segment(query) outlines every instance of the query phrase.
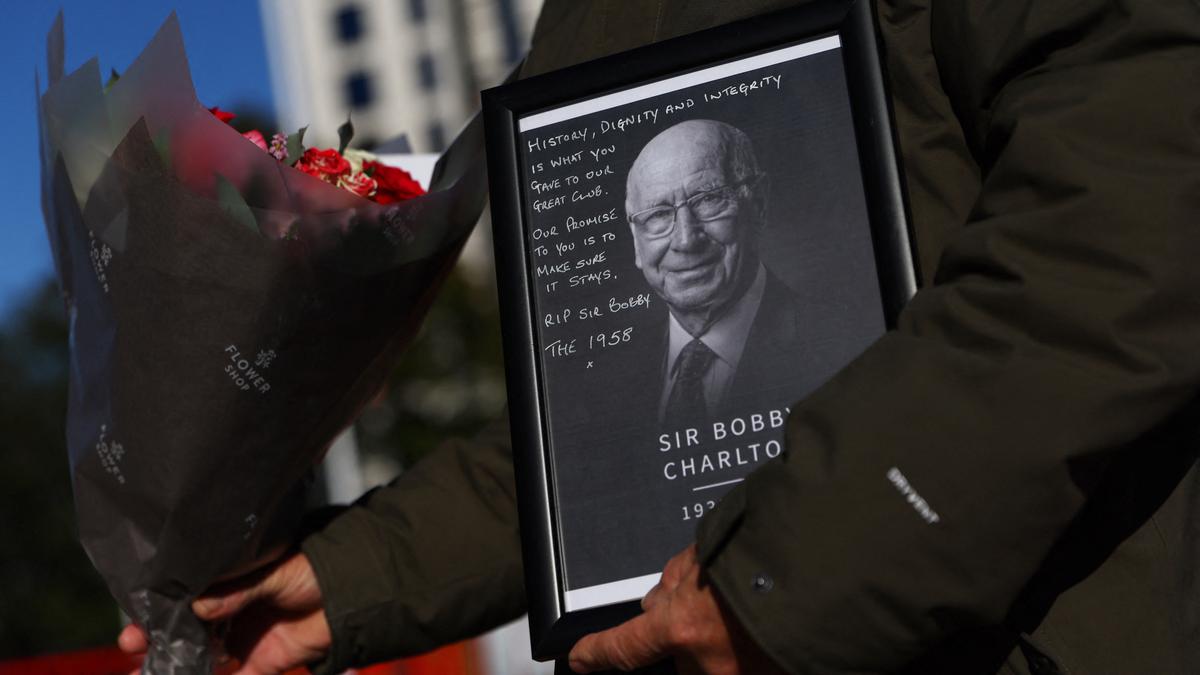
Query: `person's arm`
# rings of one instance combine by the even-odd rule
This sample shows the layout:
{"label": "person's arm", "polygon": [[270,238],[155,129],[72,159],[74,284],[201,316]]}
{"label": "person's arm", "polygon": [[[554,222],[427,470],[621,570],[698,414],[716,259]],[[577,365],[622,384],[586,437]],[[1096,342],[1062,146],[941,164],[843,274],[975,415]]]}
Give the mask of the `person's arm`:
{"label": "person's arm", "polygon": [[791,413],[786,458],[755,473],[700,524],[698,554],[721,597],[762,648],[791,671],[805,673],[892,672],[960,628],[999,623],[1070,522],[1080,513],[1112,457],[1194,399],[1200,375],[1200,102],[1200,6],[1189,2],[934,3],[934,40],[941,76],[983,171],[983,187],[967,224],[941,257],[934,285],[918,293],[893,331]]}
{"label": "person's arm", "polygon": [[414,654],[475,635],[515,618],[526,611],[508,425],[499,421],[473,441],[450,440],[386,487],[372,491],[303,541],[302,548],[316,574],[334,641],[327,657],[311,667],[316,674],[341,672],[346,668]]}

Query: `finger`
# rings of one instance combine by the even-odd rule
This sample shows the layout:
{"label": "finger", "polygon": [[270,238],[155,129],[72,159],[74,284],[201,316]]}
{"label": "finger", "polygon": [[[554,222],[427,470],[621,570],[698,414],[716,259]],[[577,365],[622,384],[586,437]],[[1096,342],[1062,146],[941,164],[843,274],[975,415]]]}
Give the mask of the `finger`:
{"label": "finger", "polygon": [[682,571],[678,556],[670,559],[665,566],[658,584],[669,590],[674,588],[678,585]]}
{"label": "finger", "polygon": [[237,670],[233,671],[230,675],[280,675],[285,671],[277,670],[266,670],[261,667],[260,664],[248,662],[240,666]]}
{"label": "finger", "polygon": [[659,603],[665,594],[675,590],[698,566],[696,562],[695,545],[693,544],[674,556],[667,562],[658,583],[646,594],[641,603],[643,610],[647,611]]}
{"label": "finger", "polygon": [[264,598],[271,598],[276,606],[285,610],[309,609],[320,602],[320,592],[311,566],[304,554],[297,554],[275,566],[232,582],[218,585],[193,603],[193,612],[202,619],[217,620],[231,617],[255,601]]}
{"label": "finger", "polygon": [[325,651],[307,646],[297,637],[312,632],[314,622],[318,620],[313,616],[298,621],[275,625],[272,629],[260,633],[252,644],[247,645],[240,662],[240,668],[230,675],[279,675],[322,657]]}
{"label": "finger", "polygon": [[261,582],[252,586],[225,591],[216,588],[208,594],[192,602],[192,610],[201,619],[211,621],[226,619],[236,614],[256,600],[269,594],[270,589]]}
{"label": "finger", "polygon": [[661,602],[665,590],[660,582],[650,589],[641,601],[641,606],[644,611],[648,611],[657,604]]}
{"label": "finger", "polygon": [[192,603],[193,612],[200,618],[211,621],[229,618],[238,613],[248,605],[261,598],[279,594],[285,585],[282,572],[284,567],[280,566],[239,580],[218,585]]}
{"label": "finger", "polygon": [[273,636],[267,636],[256,645],[239,669],[231,675],[280,675],[301,664],[294,655],[288,652],[287,648],[280,639]]}
{"label": "finger", "polygon": [[694,543],[671,558],[666,565],[659,583],[668,590],[673,590],[696,565],[695,548]]}
{"label": "finger", "polygon": [[129,624],[123,628],[117,639],[118,647],[124,652],[131,654],[140,654],[145,652],[148,648],[148,642],[144,633],[135,624]]}
{"label": "finger", "polygon": [[667,657],[665,636],[657,618],[661,613],[647,614],[636,617],[617,627],[598,633],[587,635],[578,642],[569,654],[570,668],[579,674],[608,669],[630,670],[651,665]]}

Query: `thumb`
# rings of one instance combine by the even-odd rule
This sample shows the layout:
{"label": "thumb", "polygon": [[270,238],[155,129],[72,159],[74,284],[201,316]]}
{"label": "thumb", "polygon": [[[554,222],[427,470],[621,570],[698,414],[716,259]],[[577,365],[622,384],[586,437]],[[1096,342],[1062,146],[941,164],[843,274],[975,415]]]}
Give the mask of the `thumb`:
{"label": "thumb", "polygon": [[268,576],[262,580],[252,585],[236,589],[219,587],[212,589],[192,603],[192,610],[200,619],[212,621],[225,619],[237,614],[248,605],[263,597],[268,596],[272,593],[267,581],[272,577]]}
{"label": "thumb", "polygon": [[121,650],[129,654],[138,654],[146,652],[148,648],[148,642],[145,633],[135,624],[131,623],[124,627],[118,637],[118,645]]}
{"label": "thumb", "polygon": [[283,609],[301,609],[320,602],[320,595],[312,568],[304,554],[296,554],[275,565],[234,581],[218,585],[193,602],[192,609],[199,618],[211,621],[226,619],[235,615],[254,602],[265,598]]}
{"label": "thumb", "polygon": [[614,668],[625,671],[652,665],[668,657],[669,653],[661,637],[661,626],[656,626],[655,618],[659,613],[649,612],[640,615],[614,628],[598,633],[584,636],[572,649],[568,657],[570,669],[577,673],[587,673]]}

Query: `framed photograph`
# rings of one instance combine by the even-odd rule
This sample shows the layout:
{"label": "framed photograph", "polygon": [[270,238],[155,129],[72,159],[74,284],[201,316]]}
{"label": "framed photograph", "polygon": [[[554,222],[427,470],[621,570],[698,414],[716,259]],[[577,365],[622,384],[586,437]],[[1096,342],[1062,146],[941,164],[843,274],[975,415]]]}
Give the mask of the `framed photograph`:
{"label": "framed photograph", "polygon": [[668,559],[692,542],[696,523],[751,472],[784,453],[784,423],[791,406],[826,381],[893,325],[901,306],[914,293],[916,276],[871,9],[868,0],[824,1],[674,39],[486,91],[483,97],[510,407],[534,658],[563,656],[580,636],[632,617]]}

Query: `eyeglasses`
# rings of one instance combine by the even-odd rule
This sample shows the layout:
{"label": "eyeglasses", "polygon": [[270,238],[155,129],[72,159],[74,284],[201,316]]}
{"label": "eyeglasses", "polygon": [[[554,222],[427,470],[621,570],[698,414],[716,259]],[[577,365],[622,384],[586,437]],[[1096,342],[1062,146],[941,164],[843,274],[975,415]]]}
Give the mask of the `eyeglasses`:
{"label": "eyeglasses", "polygon": [[754,176],[745,180],[697,193],[678,204],[657,206],[628,215],[629,222],[645,236],[652,238],[659,238],[667,236],[673,232],[679,209],[686,207],[697,221],[706,222],[717,220],[735,213],[738,205],[737,190],[744,186],[752,185],[758,182],[760,176]]}

